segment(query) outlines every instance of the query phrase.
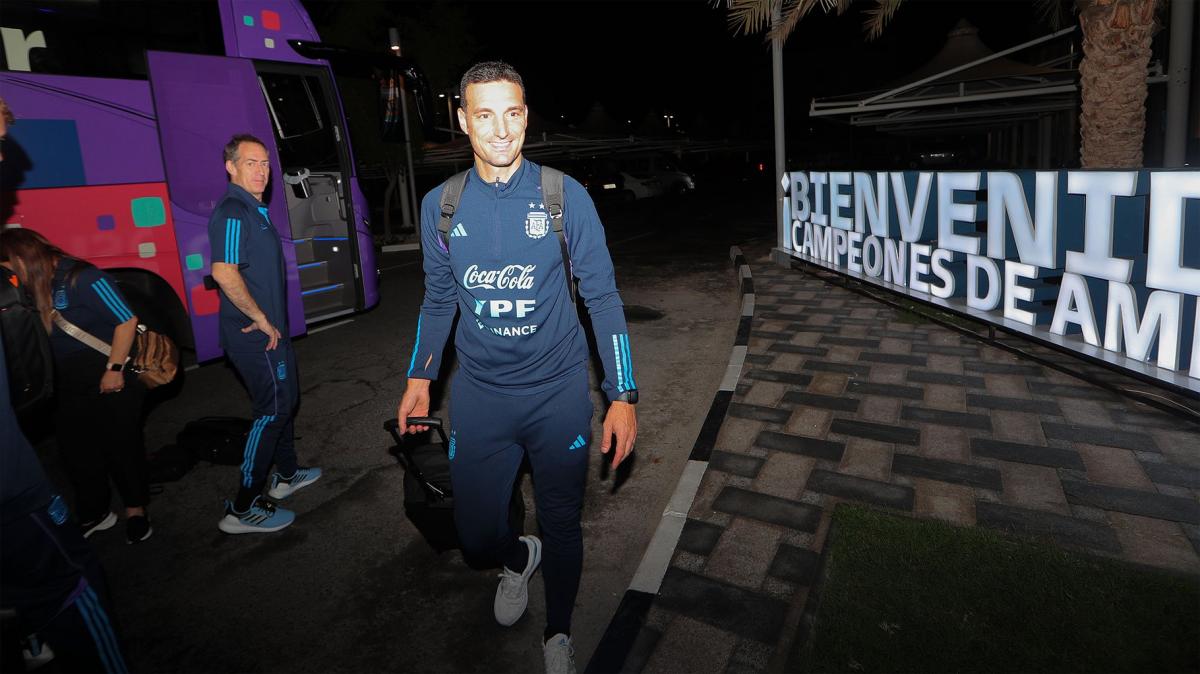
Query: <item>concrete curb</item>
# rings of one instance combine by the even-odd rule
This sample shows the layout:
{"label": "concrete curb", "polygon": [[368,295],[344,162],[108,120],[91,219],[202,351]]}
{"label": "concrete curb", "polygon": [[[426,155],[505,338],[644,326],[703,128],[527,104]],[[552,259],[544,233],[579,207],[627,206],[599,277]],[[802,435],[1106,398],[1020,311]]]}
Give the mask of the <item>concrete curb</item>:
{"label": "concrete curb", "polygon": [[603,674],[620,672],[660,588],[703,476],[740,376],[748,349],[749,336],[754,313],[755,297],[751,271],[740,249],[734,245],[730,250],[730,257],[738,272],[742,297],[739,324],[732,351],[723,380],[714,396],[705,420],[699,432],[681,476],[630,584],[585,670],[586,674]]}

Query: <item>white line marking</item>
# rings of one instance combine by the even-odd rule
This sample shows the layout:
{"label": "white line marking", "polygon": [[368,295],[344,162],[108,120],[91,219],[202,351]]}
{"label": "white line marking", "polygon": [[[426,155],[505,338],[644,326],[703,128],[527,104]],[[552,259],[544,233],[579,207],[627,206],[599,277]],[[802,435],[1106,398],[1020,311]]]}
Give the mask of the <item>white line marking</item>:
{"label": "white line marking", "polygon": [[353,322],[355,319],[346,319],[334,323],[322,326],[312,330],[309,330],[307,334],[311,335],[343,325]]}
{"label": "white line marking", "polygon": [[386,271],[399,268],[411,266],[418,264],[421,261],[413,261],[405,263],[381,268],[380,267],[380,271]]}
{"label": "white line marking", "polygon": [[184,368],[185,372],[199,369],[199,364],[194,364]]}
{"label": "white line marking", "polygon": [[686,521],[686,514],[690,509],[707,466],[707,462],[689,460],[678,482],[674,493],[630,584],[629,589],[657,594],[684,525]]}
{"label": "white line marking", "polygon": [[755,293],[748,293],[743,295],[743,299],[741,315],[744,316],[754,316],[755,300]]}
{"label": "white line marking", "polygon": [[735,346],[732,350],[731,357],[719,390],[726,391],[734,391],[738,383],[748,349],[748,346]]}

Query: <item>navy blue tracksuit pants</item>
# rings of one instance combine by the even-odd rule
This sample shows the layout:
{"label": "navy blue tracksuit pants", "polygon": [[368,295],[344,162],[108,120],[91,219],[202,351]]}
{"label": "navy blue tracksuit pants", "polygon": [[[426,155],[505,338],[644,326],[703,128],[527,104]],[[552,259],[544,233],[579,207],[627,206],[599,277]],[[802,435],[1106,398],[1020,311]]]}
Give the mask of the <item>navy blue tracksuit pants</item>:
{"label": "navy blue tracksuit pants", "polygon": [[127,668],[110,613],[105,578],[95,554],[76,523],[69,519],[65,502],[57,495],[49,506],[4,523],[4,547],[0,562],[0,606],[15,609],[25,632],[37,634],[55,653],[55,671],[123,673]]}
{"label": "navy blue tracksuit pants", "polygon": [[546,593],[547,633],[570,633],[571,615],[579,585],[583,553],[581,519],[593,410],[589,395],[587,368],[583,367],[551,386],[528,395],[511,395],[484,388],[459,371],[451,387],[452,430],[449,447],[452,485],[455,497],[455,519],[463,551],[474,556],[498,560],[514,572],[524,569],[529,550],[508,527],[509,501],[522,460],[527,454],[532,468],[538,523],[543,543],[542,570]]}
{"label": "navy blue tracksuit pants", "polygon": [[293,475],[298,467],[294,444],[294,419],[299,400],[298,376],[294,351],[290,341],[281,340],[275,350],[248,352],[228,352],[227,356],[241,377],[251,397],[254,420],[246,443],[241,471],[240,488],[234,508],[244,512],[261,492],[273,464],[283,476]]}

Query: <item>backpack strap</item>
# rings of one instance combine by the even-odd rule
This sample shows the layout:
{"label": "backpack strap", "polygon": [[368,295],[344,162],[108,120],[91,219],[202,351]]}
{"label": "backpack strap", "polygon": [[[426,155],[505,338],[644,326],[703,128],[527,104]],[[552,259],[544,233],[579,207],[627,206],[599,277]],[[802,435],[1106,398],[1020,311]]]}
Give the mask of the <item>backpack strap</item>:
{"label": "backpack strap", "polygon": [[449,250],[449,240],[453,217],[458,206],[469,173],[469,169],[453,176],[446,181],[443,188],[440,201],[440,219],[438,225],[438,230],[443,242],[444,249]]}
{"label": "backpack strap", "polygon": [[563,213],[564,195],[564,175],[562,171],[546,166],[542,166],[541,178],[543,199],[551,219],[553,229],[559,241],[563,262],[563,267],[567,282],[568,291],[573,304],[576,302],[576,287],[565,233]]}

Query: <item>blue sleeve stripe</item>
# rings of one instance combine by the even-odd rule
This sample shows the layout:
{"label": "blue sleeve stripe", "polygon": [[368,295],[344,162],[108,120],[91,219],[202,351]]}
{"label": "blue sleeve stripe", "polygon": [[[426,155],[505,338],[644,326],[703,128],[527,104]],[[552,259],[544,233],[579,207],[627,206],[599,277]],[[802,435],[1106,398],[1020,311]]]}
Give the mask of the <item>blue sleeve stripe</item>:
{"label": "blue sleeve stripe", "polygon": [[119,322],[123,323],[129,320],[133,317],[132,313],[122,301],[119,296],[108,284],[106,279],[102,278],[94,282],[91,286],[107,307],[118,320]]}
{"label": "blue sleeve stripe", "polygon": [[418,319],[417,332],[409,367],[406,376],[411,376],[415,367],[415,362],[420,346],[421,324],[423,316],[419,314]]}
{"label": "blue sleeve stripe", "polygon": [[621,354],[624,362],[625,382],[625,388],[628,390],[636,389],[636,384],[633,377],[632,361],[628,336],[625,332],[620,335],[621,341]]}
{"label": "blue sleeve stripe", "polygon": [[119,293],[108,283],[107,279],[101,279],[100,282],[102,283],[105,290],[111,297],[120,311],[120,315],[124,316],[123,320],[126,321],[133,317],[133,313],[128,307]]}
{"label": "blue sleeve stripe", "polygon": [[612,337],[615,374],[615,384],[618,393],[626,391],[624,380],[623,365],[623,360],[621,356],[620,336],[614,333]]}
{"label": "blue sleeve stripe", "polygon": [[226,222],[225,261],[230,264],[236,264],[240,263],[240,242],[241,220],[237,218],[228,218]]}

